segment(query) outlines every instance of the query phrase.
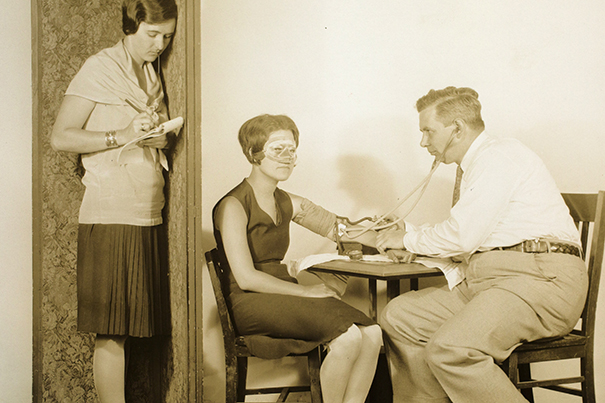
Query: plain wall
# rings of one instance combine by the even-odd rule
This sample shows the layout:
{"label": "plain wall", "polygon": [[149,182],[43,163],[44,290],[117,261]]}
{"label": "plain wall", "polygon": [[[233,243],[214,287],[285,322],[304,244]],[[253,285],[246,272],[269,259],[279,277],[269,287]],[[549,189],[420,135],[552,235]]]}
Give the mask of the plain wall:
{"label": "plain wall", "polygon": [[[204,249],[213,248],[211,209],[218,199],[249,174],[250,167],[237,142],[237,131],[244,121],[261,113],[286,113],[295,120],[301,132],[298,164],[291,178],[280,185],[283,189],[304,196],[334,212],[354,218],[381,213],[391,208],[427,174],[433,157],[419,147],[420,135],[414,102],[432,88],[468,85],[479,92],[488,132],[499,136],[519,138],[542,157],[563,192],[592,192],[605,188],[603,142],[605,99],[605,3],[599,0],[577,2],[557,1],[409,1],[387,0],[379,2],[336,0],[221,0],[202,3],[202,102],[203,170],[202,174]],[[222,341],[209,281],[204,282],[204,323],[205,395],[208,402],[222,402],[224,375]],[[409,217],[414,222],[437,222],[447,217],[455,168],[441,165],[419,205]],[[332,244],[294,225],[288,258],[335,250]],[[597,338],[596,379],[605,379],[605,350],[601,341],[605,333],[605,308],[601,297]],[[275,363],[258,365],[254,382],[266,383],[283,372]],[[540,391],[536,392],[537,402],[572,402],[578,399]],[[364,287],[355,285],[350,298],[358,303],[363,297]],[[601,381],[597,395],[605,399],[605,389]],[[578,364],[560,366],[562,372]]]}
{"label": "plain wall", "polygon": [[2,59],[0,66],[0,86],[2,93],[0,100],[2,115],[0,122],[0,146],[3,162],[0,177],[1,194],[0,203],[0,293],[0,401],[13,403],[31,402],[32,388],[32,182],[32,128],[31,47],[30,1],[3,2],[0,22],[3,32],[3,39],[0,43],[0,52]]}

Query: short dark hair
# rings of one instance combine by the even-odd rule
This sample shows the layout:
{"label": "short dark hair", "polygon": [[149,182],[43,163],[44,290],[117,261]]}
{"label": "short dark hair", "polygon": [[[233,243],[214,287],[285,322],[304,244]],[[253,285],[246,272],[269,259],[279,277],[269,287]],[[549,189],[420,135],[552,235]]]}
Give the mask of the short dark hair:
{"label": "short dark hair", "polygon": [[297,147],[299,143],[299,132],[297,127],[292,119],[285,115],[275,115],[263,114],[250,119],[243,124],[240,129],[238,135],[238,139],[244,154],[250,163],[257,163],[254,159],[253,155],[263,150],[265,144],[272,133],[281,130],[291,131],[293,135]]}
{"label": "short dark hair", "polygon": [[122,6],[122,13],[123,21],[122,29],[124,34],[129,35],[135,34],[138,30],[140,23],[145,22],[149,24],[155,24],[162,23],[169,20],[177,18],[178,12],[176,4],[174,0],[124,0]]}
{"label": "short dark hair", "polygon": [[475,90],[465,87],[458,88],[452,86],[439,90],[431,90],[416,102],[416,110],[420,112],[434,105],[438,120],[447,126],[453,123],[454,119],[463,119],[471,128],[482,130],[486,127],[481,116],[481,105],[478,99],[478,94]]}

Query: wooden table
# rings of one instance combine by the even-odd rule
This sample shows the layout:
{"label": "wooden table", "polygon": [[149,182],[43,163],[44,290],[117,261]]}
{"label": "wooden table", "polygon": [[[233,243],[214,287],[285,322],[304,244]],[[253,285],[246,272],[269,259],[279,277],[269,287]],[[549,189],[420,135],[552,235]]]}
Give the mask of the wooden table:
{"label": "wooden table", "polygon": [[[336,260],[315,265],[307,269],[309,271],[348,275],[354,277],[367,278],[369,283],[369,309],[370,317],[377,321],[377,280],[387,281],[387,302],[400,294],[400,280],[405,279],[410,280],[410,289],[418,290],[418,278],[423,277],[435,277],[444,275],[440,269],[430,268],[418,263],[405,263],[373,262],[349,260]],[[379,358],[375,375],[366,402],[373,403],[393,403],[392,388],[386,356],[382,353]]]}
{"label": "wooden table", "polygon": [[337,274],[342,274],[355,277],[367,278],[369,283],[369,301],[370,305],[369,312],[372,319],[377,320],[377,280],[382,280],[387,282],[387,300],[389,301],[400,294],[400,280],[405,279],[410,279],[410,289],[414,290],[418,290],[418,279],[421,277],[434,277],[443,275],[441,270],[434,268],[430,268],[418,263],[402,263],[380,262],[373,262],[349,260],[337,260],[318,264],[311,267],[307,270],[313,272],[321,272]]}

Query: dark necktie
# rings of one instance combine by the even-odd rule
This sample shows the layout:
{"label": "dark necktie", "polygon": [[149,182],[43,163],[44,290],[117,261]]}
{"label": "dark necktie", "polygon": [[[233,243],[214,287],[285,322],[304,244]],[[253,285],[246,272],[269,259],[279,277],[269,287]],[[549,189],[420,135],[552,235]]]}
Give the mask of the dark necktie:
{"label": "dark necktie", "polygon": [[462,168],[458,165],[456,172],[456,177],[452,201],[452,206],[453,206],[458,202],[460,195],[460,189],[463,172]]}

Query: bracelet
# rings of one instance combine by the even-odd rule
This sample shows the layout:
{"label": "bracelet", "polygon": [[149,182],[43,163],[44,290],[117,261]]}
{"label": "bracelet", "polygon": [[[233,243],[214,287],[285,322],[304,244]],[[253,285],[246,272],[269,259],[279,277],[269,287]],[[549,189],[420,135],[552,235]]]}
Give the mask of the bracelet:
{"label": "bracelet", "polygon": [[116,132],[115,130],[112,130],[105,132],[105,142],[108,148],[114,148],[118,147],[118,143],[116,137]]}

